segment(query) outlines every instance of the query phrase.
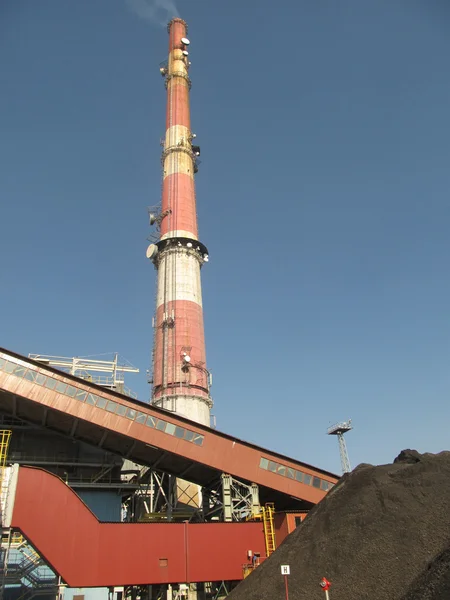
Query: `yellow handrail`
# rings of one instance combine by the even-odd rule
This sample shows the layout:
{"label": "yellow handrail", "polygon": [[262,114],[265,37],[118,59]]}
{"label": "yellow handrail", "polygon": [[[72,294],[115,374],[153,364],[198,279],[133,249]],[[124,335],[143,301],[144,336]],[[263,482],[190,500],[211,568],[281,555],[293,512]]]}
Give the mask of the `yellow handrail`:
{"label": "yellow handrail", "polygon": [[1,490],[1,485],[3,481],[4,471],[6,464],[10,439],[12,434],[11,430],[0,430],[0,488]]}
{"label": "yellow handrail", "polygon": [[11,434],[12,434],[11,430],[0,430],[0,467],[5,467]]}

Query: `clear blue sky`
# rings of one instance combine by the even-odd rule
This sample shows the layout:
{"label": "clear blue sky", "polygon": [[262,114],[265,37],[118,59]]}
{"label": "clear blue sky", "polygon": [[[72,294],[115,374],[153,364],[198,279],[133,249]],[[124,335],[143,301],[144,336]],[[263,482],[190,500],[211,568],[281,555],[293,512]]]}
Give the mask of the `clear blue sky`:
{"label": "clear blue sky", "polygon": [[[219,429],[333,471],[340,471],[337,441],[324,435],[329,424],[352,417],[356,428],[347,437],[351,462],[388,462],[405,446],[433,452],[449,448],[450,346],[450,202],[450,78],[450,5],[447,0],[226,0],[177,0],[178,9],[191,28],[192,123],[203,151],[197,182],[200,234],[212,258],[202,272],[208,361],[214,376],[215,413]],[[0,7],[0,61],[1,345],[19,352],[82,356],[117,351],[142,370],[127,380],[144,401],[150,396],[145,373],[150,361],[156,273],[144,256],[149,231],[146,207],[160,201],[160,138],[164,132],[165,92],[158,69],[167,52],[166,28],[135,14],[126,0],[2,0]],[[167,19],[162,9],[155,20]]]}

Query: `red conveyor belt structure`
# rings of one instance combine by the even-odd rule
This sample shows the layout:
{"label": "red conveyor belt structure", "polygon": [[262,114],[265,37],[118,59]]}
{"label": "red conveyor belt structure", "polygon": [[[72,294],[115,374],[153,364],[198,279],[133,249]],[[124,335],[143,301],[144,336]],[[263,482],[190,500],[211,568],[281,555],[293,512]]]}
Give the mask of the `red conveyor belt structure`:
{"label": "red conveyor belt structure", "polygon": [[17,480],[12,486],[12,516],[10,525],[22,533],[70,587],[109,587],[113,586],[232,580],[242,579],[242,564],[247,560],[247,551],[251,550],[264,556],[264,536],[261,523],[112,523],[100,523],[78,496],[59,478],[41,469],[16,465],[14,469]]}

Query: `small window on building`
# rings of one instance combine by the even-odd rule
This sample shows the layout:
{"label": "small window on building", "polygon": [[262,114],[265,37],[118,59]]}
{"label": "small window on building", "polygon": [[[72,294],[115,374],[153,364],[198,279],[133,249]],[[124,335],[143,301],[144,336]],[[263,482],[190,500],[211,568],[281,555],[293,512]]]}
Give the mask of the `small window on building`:
{"label": "small window on building", "polygon": [[66,396],[67,395],[71,397],[74,397],[77,392],[77,388],[74,387],[69,385],[67,388],[66,392]]}
{"label": "small window on building", "polygon": [[106,407],[107,401],[105,398],[95,395],[96,405],[97,407],[102,409]]}
{"label": "small window on building", "polygon": [[40,373],[39,372],[36,376],[35,380],[36,384],[40,385],[44,385],[44,384],[46,380],[46,376]]}
{"label": "small window on building", "polygon": [[65,392],[67,388],[67,384],[63,383],[65,382],[57,382],[55,389],[56,392],[61,393],[65,393]]}
{"label": "small window on building", "polygon": [[299,482],[303,482],[303,472],[297,470],[296,472],[295,470],[295,479]]}
{"label": "small window on building", "polygon": [[125,416],[127,408],[127,407],[122,405],[118,405],[117,414],[120,416]]}
{"label": "small window on building", "polygon": [[184,436],[185,432],[184,428],[178,427],[176,427],[174,433],[175,437],[182,439]]}
{"label": "small window on building", "polygon": [[146,425],[151,428],[155,428],[156,426],[156,421],[158,420],[151,416],[148,416],[147,418]]}
{"label": "small window on building", "polygon": [[19,365],[15,367],[14,374],[18,377],[23,377],[25,373],[26,369],[26,368],[20,365]]}
{"label": "small window on building", "polygon": [[4,370],[8,373],[12,373],[14,370],[16,366],[16,363],[13,363],[9,361],[7,361]]}
{"label": "small window on building", "polygon": [[286,475],[286,467],[282,465],[279,465],[277,471],[278,474],[284,476]]}
{"label": "small window on building", "polygon": [[27,381],[34,382],[36,378],[37,372],[32,370],[28,370],[25,374],[25,378]]}
{"label": "small window on building", "polygon": [[156,428],[161,431],[164,431],[166,426],[166,422],[162,420],[158,420]]}
{"label": "small window on building", "polygon": [[115,413],[116,409],[117,409],[117,405],[116,403],[112,401],[108,401],[106,405],[106,409],[108,412]]}
{"label": "small window on building", "polygon": [[136,417],[136,411],[132,409],[128,409],[126,413],[126,417],[131,420],[134,420]]}
{"label": "small window on building", "polygon": [[140,424],[145,424],[147,418],[147,414],[142,412],[139,412],[137,413],[136,422]]}
{"label": "small window on building", "polygon": [[185,430],[185,435],[184,437],[186,440],[191,442],[193,439],[195,435],[194,432],[193,432],[189,430]]}
{"label": "small window on building", "polygon": [[295,527],[298,527],[302,522],[302,517],[300,516],[295,516]]}
{"label": "small window on building", "polygon": [[272,461],[269,461],[269,463],[268,468],[270,472],[276,473],[278,464]]}
{"label": "small window on building", "polygon": [[96,405],[95,404],[96,396],[92,394],[88,394],[86,399],[86,403],[92,406]]}
{"label": "small window on building", "polygon": [[47,379],[45,383],[45,387],[49,389],[54,389],[57,383],[58,382],[54,379],[50,377],[47,377]]}
{"label": "small window on building", "polygon": [[260,468],[267,470],[268,470],[268,468],[269,462],[267,458],[261,457],[260,462]]}
{"label": "small window on building", "polygon": [[311,485],[311,481],[312,479],[311,475],[305,474],[304,475],[304,480],[303,482],[307,485]]}
{"label": "small window on building", "polygon": [[295,473],[294,469],[288,468],[287,468],[286,472],[286,476],[291,479],[294,479],[295,477]]}
{"label": "small window on building", "polygon": [[193,437],[193,442],[195,445],[202,446],[204,438],[204,436],[203,435],[195,434],[194,439]]}
{"label": "small window on building", "polygon": [[77,390],[75,397],[75,399],[81,402],[84,402],[88,393],[83,390]]}
{"label": "small window on building", "polygon": [[175,431],[175,425],[171,423],[167,423],[165,431],[167,434],[174,435]]}
{"label": "small window on building", "polygon": [[314,477],[313,480],[313,487],[318,488],[320,488],[320,484],[321,482],[320,478],[316,477]]}
{"label": "small window on building", "polygon": [[2,358],[0,358],[0,369],[4,369],[3,368],[6,362],[6,360]]}

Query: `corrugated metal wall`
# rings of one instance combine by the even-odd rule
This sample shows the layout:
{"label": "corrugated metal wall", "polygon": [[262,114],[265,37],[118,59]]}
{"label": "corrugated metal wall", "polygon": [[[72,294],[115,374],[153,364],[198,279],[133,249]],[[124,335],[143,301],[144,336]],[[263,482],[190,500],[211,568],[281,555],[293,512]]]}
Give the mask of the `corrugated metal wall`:
{"label": "corrugated metal wall", "polygon": [[108,491],[84,490],[76,491],[80,497],[100,521],[105,522],[121,522],[121,498],[117,493]]}

